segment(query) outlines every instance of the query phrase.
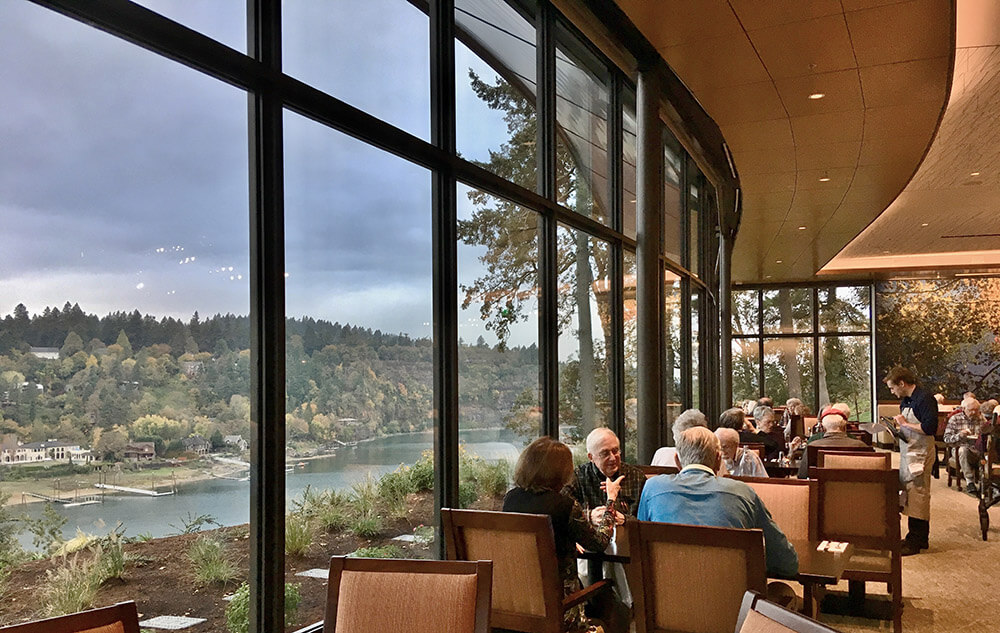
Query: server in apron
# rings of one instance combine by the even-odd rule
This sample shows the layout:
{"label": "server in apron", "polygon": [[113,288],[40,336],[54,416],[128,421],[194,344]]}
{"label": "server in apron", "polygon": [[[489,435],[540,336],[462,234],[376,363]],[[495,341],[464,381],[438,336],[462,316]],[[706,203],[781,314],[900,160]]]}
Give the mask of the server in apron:
{"label": "server in apron", "polygon": [[930,493],[931,471],[936,455],[934,436],[937,429],[937,403],[930,393],[916,385],[916,378],[910,370],[897,366],[890,370],[884,381],[894,396],[901,398],[900,415],[895,416],[894,421],[898,427],[900,442],[900,480],[903,491],[903,512],[908,518],[908,533],[902,543],[901,552],[904,556],[916,554],[928,547],[930,508]]}

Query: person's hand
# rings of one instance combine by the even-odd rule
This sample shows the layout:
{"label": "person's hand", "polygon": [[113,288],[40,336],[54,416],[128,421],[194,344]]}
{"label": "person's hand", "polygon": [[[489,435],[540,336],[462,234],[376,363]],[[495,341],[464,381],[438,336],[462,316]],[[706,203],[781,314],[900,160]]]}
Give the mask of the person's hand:
{"label": "person's hand", "polygon": [[802,444],[803,438],[799,437],[794,437],[789,443],[789,452],[792,452],[798,449]]}
{"label": "person's hand", "polygon": [[608,508],[605,506],[598,506],[592,509],[591,509],[589,518],[592,524],[599,524]]}
{"label": "person's hand", "polygon": [[900,415],[897,415],[892,418],[895,423],[898,427],[900,427],[906,424],[906,419],[902,414],[898,414]]}
{"label": "person's hand", "polygon": [[614,502],[619,494],[621,481],[624,479],[624,475],[620,475],[619,477],[613,480],[609,477],[601,485],[602,489],[606,492],[609,504]]}
{"label": "person's hand", "polygon": [[967,437],[971,435],[972,435],[972,431],[970,429],[964,428],[959,430],[959,434],[960,436]]}
{"label": "person's hand", "polygon": [[614,525],[624,525],[626,518],[624,514],[615,510],[611,507],[610,511],[614,519]]}

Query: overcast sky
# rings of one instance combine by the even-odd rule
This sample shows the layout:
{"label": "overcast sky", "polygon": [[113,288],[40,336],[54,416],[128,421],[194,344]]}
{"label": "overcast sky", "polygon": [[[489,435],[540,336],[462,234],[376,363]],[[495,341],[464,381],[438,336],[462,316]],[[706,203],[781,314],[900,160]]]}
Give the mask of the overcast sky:
{"label": "overcast sky", "polygon": [[[246,96],[243,91],[23,0],[4,0],[0,14],[0,317],[22,302],[33,313],[71,301],[92,313],[137,309],[157,316],[248,312],[248,208]],[[291,113],[285,115],[287,312],[422,336],[430,335],[431,305],[430,172]],[[429,136],[427,18],[402,0],[371,0],[353,3],[285,2],[285,72],[303,79],[418,136]],[[244,2],[148,1],[142,3],[244,51]],[[462,154],[480,159],[505,136],[503,121],[460,89],[459,116],[481,134],[462,138]],[[489,71],[461,46],[458,52],[461,82],[470,66],[491,79]],[[470,282],[479,269],[473,249],[463,249],[462,281]],[[351,19],[332,13],[350,5]],[[472,330],[474,312],[459,319]],[[533,324],[523,332],[529,342],[535,339]],[[480,329],[462,336],[469,340],[486,333]]]}

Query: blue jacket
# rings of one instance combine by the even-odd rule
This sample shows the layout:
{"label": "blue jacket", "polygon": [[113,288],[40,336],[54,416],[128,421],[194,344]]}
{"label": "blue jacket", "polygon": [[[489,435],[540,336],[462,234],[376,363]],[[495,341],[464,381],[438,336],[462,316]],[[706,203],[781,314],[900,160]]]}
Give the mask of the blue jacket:
{"label": "blue jacket", "polygon": [[682,524],[737,528],[758,528],[763,530],[767,571],[770,576],[793,577],[798,573],[798,560],[796,552],[776,524],[762,501],[751,487],[743,482],[717,476],[706,467],[698,465],[689,465],[676,475],[662,475],[648,479],[642,492],[637,516],[639,520]]}

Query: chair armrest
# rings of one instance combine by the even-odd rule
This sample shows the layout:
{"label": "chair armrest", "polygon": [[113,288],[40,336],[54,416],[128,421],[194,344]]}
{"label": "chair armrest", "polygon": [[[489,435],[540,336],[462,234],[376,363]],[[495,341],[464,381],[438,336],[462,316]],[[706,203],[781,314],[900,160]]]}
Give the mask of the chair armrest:
{"label": "chair armrest", "polygon": [[565,597],[562,602],[563,611],[575,606],[592,598],[599,591],[610,588],[613,583],[609,580],[605,579],[594,583],[584,588]]}

